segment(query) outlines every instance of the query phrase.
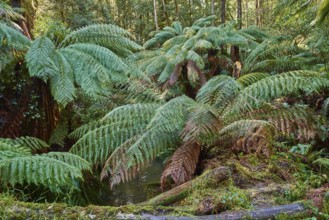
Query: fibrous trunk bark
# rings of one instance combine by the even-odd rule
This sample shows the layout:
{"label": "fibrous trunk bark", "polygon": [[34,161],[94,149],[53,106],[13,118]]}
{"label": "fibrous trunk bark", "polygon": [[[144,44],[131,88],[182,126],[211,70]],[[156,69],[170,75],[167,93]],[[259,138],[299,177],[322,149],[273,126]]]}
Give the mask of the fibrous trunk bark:
{"label": "fibrous trunk bark", "polygon": [[157,0],[153,0],[154,14],[154,20],[157,32],[159,29],[159,27],[157,14],[157,10],[156,6],[157,8],[156,1]]}

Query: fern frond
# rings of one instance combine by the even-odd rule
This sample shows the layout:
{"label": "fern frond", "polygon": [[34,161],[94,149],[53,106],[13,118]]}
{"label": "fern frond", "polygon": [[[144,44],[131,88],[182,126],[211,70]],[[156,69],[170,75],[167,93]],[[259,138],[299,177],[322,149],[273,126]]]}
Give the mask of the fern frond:
{"label": "fern frond", "polygon": [[0,161],[0,168],[1,182],[4,184],[8,183],[13,186],[17,184],[22,184],[26,183],[29,184],[42,185],[54,192],[59,192],[64,189],[76,188],[76,180],[82,180],[82,175],[81,171],[77,168],[61,161],[51,158],[46,157],[41,155],[39,156],[24,156]]}
{"label": "fern frond", "polygon": [[0,46],[7,46],[13,49],[18,50],[27,50],[30,44],[30,40],[26,37],[20,32],[6,25],[5,23],[1,22],[0,23]]}
{"label": "fern frond", "polygon": [[24,20],[24,17],[20,14],[16,12],[15,11],[11,6],[6,3],[2,1],[0,1],[0,14],[1,16],[5,15],[6,17],[11,19],[14,20],[14,19],[19,20]]}
{"label": "fern frond", "polygon": [[329,169],[329,158],[320,158],[316,159],[314,162],[313,160],[313,164],[315,164],[319,166],[321,168]]}
{"label": "fern frond", "polygon": [[217,109],[209,105],[205,104],[197,104],[196,106],[190,109],[191,113],[189,115],[183,131],[180,135],[185,143],[189,143],[193,142],[202,143],[203,140],[205,140],[214,135],[222,128],[223,124],[221,120],[220,115]]}
{"label": "fern frond", "polygon": [[268,122],[260,120],[240,120],[232,123],[221,129],[215,137],[213,141],[223,147],[227,146],[231,146],[233,151],[238,152],[250,153],[255,152],[259,155],[270,157],[273,138],[276,134],[276,130],[272,124]]}
{"label": "fern frond", "polygon": [[245,88],[239,93],[226,112],[224,116],[225,117],[229,115],[243,114],[247,111],[258,108],[276,99],[281,97],[299,93],[304,92],[308,94],[316,93],[325,88],[329,88],[329,80],[322,77],[319,73],[311,71],[306,71],[302,70],[300,71],[293,71],[265,78]]}
{"label": "fern frond", "polygon": [[283,136],[289,138],[293,138],[302,142],[308,142],[313,139],[319,132],[318,123],[318,119],[313,111],[305,106],[290,106],[288,107],[274,108],[267,110],[266,109],[256,110],[255,112],[251,112],[244,118],[250,118],[262,120],[266,120],[274,125],[280,136]]}
{"label": "fern frond", "polygon": [[199,102],[211,105],[220,110],[226,107],[227,105],[231,100],[238,92],[241,88],[241,85],[233,78],[229,76],[226,76],[221,75],[213,77],[207,82],[207,83],[202,86],[197,95],[196,100]]}
{"label": "fern frond", "polygon": [[239,83],[244,87],[246,87],[260,80],[270,76],[269,74],[265,73],[249,73],[245,75],[242,75],[244,76],[238,78],[237,81]]}
{"label": "fern frond", "polygon": [[52,132],[51,136],[49,140],[49,145],[51,145],[55,144],[61,146],[62,148],[65,144],[64,140],[67,138],[68,134],[68,128],[66,124],[61,123],[56,126],[56,127]]}
{"label": "fern frond", "polygon": [[0,142],[9,144],[10,145],[17,145],[31,150],[32,151],[41,150],[45,148],[49,148],[49,145],[43,141],[37,138],[31,137],[25,136],[27,137],[21,137],[14,139],[0,139]]}
{"label": "fern frond", "polygon": [[79,139],[71,148],[71,152],[77,154],[93,164],[103,164],[114,150],[121,145],[127,140],[143,131],[149,121],[155,113],[156,110],[159,105],[153,104],[137,104],[135,105],[129,105],[118,107],[105,116],[100,124],[94,123],[84,126],[75,132],[76,137],[80,133],[88,129],[92,128]]}
{"label": "fern frond", "polygon": [[50,87],[51,93],[56,101],[64,106],[70,102],[73,101],[76,96],[75,92],[74,79],[74,75],[73,71],[72,66],[62,54],[56,51],[54,51],[54,60],[56,64],[57,71],[50,79]]}
{"label": "fern frond", "polygon": [[44,36],[39,38],[34,41],[33,42],[26,56],[27,68],[28,66],[30,76],[40,78],[46,81],[51,77],[56,75],[59,71],[59,70],[54,59],[55,51],[55,46],[53,42],[47,37]]}
{"label": "fern frond", "polygon": [[14,143],[10,142],[6,139],[0,139],[0,152],[4,152],[3,153],[2,155],[4,156],[8,154],[13,155],[28,156],[32,154],[32,150],[28,148],[17,144],[12,144]]}
{"label": "fern frond", "polygon": [[183,127],[188,114],[189,110],[195,103],[193,100],[185,96],[182,96],[174,99],[156,109],[156,111],[152,118],[144,129],[140,130],[138,134],[132,135],[119,144],[107,161],[102,173],[102,178],[109,176],[111,176],[111,185],[128,180],[135,175],[138,170],[149,161],[155,158],[159,153],[176,147],[180,140],[180,139],[177,133],[181,131]]}
{"label": "fern frond", "polygon": [[50,152],[46,154],[42,154],[42,156],[51,158],[56,159],[60,161],[64,162],[77,168],[80,170],[89,171],[91,171],[91,166],[89,162],[82,158],[77,155],[66,152]]}
{"label": "fern frond", "polygon": [[97,24],[95,25],[91,25],[72,32],[63,40],[62,45],[65,46],[69,44],[78,43],[92,43],[109,48],[117,54],[127,55],[132,53],[130,52],[136,52],[143,49],[137,44],[131,40],[130,41],[131,34],[127,31],[117,26],[109,24]]}
{"label": "fern frond", "polygon": [[161,179],[161,186],[162,190],[165,187],[167,178],[170,177],[174,180],[176,186],[180,185],[192,179],[196,169],[198,163],[201,150],[201,146],[196,143],[185,143],[175,151],[173,155],[170,159],[168,164],[162,174]]}

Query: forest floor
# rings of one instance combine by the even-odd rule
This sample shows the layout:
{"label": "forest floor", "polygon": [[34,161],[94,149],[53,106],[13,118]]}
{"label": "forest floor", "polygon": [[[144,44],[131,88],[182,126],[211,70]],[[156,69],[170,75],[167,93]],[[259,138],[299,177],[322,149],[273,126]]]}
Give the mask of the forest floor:
{"label": "forest floor", "polygon": [[[82,219],[137,219],[141,218],[150,219],[168,219],[168,217],[154,218],[154,216],[184,216],[188,219],[193,216],[210,216],[205,219],[213,219],[216,214],[231,216],[239,216],[235,219],[245,218],[252,219],[263,219],[259,217],[262,213],[268,214],[266,218],[276,216],[276,219],[298,219],[305,217],[316,216],[320,219],[329,219],[329,190],[328,177],[318,173],[307,163],[306,158],[287,153],[275,153],[269,158],[260,158],[254,154],[240,155],[228,155],[223,152],[216,152],[219,156],[214,159],[206,160],[202,163],[201,170],[205,170],[201,175],[186,183],[163,193],[159,194],[140,204],[117,207],[101,206],[73,207],[64,204],[52,203],[48,204],[42,203],[31,203],[21,202],[5,195],[1,195],[0,206],[0,217],[7,219]],[[257,218],[252,218],[250,210],[254,210]]]}

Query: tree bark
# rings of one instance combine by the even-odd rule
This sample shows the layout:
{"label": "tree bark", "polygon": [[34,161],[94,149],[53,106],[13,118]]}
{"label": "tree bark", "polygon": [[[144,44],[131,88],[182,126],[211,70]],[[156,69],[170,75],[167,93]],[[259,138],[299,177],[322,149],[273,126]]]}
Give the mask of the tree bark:
{"label": "tree bark", "polygon": [[179,8],[177,0],[174,0],[175,8],[175,13],[177,22],[179,19]]}
{"label": "tree bark", "polygon": [[225,167],[218,167],[200,176],[174,188],[155,197],[141,204],[146,205],[169,205],[181,200],[185,198],[189,195],[190,191],[190,190],[194,185],[200,181],[204,182],[211,179],[219,183],[229,178],[229,172],[227,168]]}
{"label": "tree bark", "polygon": [[155,25],[157,32],[159,30],[159,26],[158,22],[157,11],[156,6],[157,8],[156,4],[156,0],[153,0],[154,14],[154,19]]}
{"label": "tree bark", "polygon": [[166,19],[166,25],[169,26],[170,24],[168,13],[167,13],[165,0],[162,0],[162,2],[163,12]]}
{"label": "tree bark", "polygon": [[221,0],[221,22],[223,25],[226,21],[226,0]]}
{"label": "tree bark", "polygon": [[242,25],[242,0],[237,0],[237,14],[238,28],[241,29]]}

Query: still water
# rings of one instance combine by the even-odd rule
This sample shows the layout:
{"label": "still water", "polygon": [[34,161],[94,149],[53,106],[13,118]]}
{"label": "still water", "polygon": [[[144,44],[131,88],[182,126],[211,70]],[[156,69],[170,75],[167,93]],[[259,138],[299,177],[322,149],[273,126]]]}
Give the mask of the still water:
{"label": "still water", "polygon": [[148,200],[148,195],[151,191],[146,189],[151,184],[159,183],[160,179],[164,166],[162,160],[156,160],[145,168],[142,172],[129,182],[122,183],[113,187],[111,190],[107,181],[103,181],[102,183],[98,183],[92,182],[87,185],[88,191],[85,191],[86,195],[85,196],[89,198],[89,203],[100,205],[115,206],[119,206],[127,204],[134,204],[142,202]]}

